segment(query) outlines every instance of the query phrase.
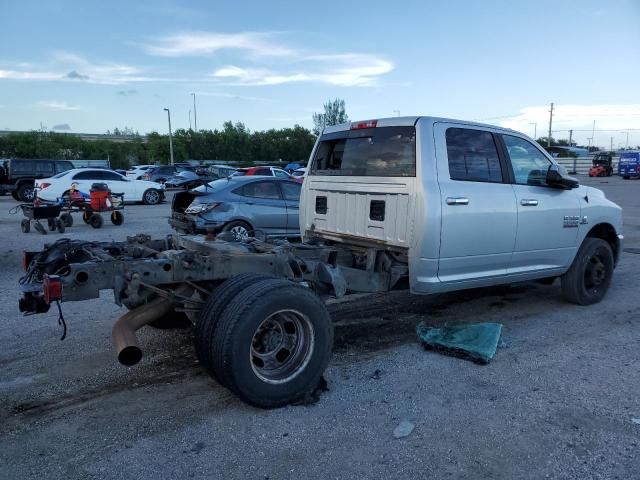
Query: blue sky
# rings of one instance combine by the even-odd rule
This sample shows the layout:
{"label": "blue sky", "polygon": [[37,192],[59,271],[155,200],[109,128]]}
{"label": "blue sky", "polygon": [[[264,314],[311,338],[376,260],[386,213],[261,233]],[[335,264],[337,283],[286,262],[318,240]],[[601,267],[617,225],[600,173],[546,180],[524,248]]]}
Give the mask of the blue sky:
{"label": "blue sky", "polygon": [[[553,101],[557,105],[554,130],[575,129],[574,138],[586,144],[596,120],[595,144],[624,145],[628,128],[631,144],[640,144],[640,0],[588,1],[397,1],[319,2],[249,1],[241,2],[113,1],[109,2],[4,0],[1,7],[3,22],[0,37],[0,129],[26,130],[44,127],[70,131],[103,133],[108,129],[127,126],[142,132],[167,130],[165,107],[171,108],[173,129],[188,127],[193,91],[197,94],[198,128],[219,128],[225,120],[242,121],[252,130],[296,125],[311,126],[311,113],[320,110],[324,101],[337,97],[344,98],[352,120],[397,115],[434,115],[485,121],[540,135],[548,128],[548,104]],[[558,131],[554,136],[567,137],[567,132]]]}

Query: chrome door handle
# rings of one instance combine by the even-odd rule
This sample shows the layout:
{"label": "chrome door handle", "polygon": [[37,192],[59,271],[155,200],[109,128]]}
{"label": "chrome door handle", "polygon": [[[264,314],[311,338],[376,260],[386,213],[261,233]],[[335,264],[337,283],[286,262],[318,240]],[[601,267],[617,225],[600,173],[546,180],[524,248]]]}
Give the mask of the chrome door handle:
{"label": "chrome door handle", "polygon": [[523,206],[537,206],[538,204],[538,200],[532,199],[522,199],[519,203]]}
{"label": "chrome door handle", "polygon": [[469,203],[469,199],[465,197],[448,197],[445,202],[449,205],[466,205]]}

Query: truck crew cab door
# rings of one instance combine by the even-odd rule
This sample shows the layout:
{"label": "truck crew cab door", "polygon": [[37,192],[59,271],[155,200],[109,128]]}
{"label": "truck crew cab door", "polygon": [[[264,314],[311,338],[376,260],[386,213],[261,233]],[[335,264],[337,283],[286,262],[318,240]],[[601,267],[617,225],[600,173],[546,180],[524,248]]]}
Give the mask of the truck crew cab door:
{"label": "truck crew cab door", "polygon": [[546,184],[546,174],[552,163],[538,146],[527,139],[519,136],[503,134],[501,138],[503,142],[505,154],[509,159],[513,174],[513,189],[517,198],[518,224],[514,252],[508,273],[520,273],[562,268],[567,267],[573,258],[577,244],[578,229],[581,211],[580,198],[573,190],[566,190],[552,187]]}
{"label": "truck crew cab door", "polygon": [[510,184],[506,162],[496,134],[480,127],[451,123],[435,123],[434,128],[438,181],[440,189],[442,215],[440,237],[440,251],[438,265],[438,277],[441,282],[454,283],[457,287],[481,285],[482,279],[506,275],[515,242],[517,226],[517,212],[515,195]]}

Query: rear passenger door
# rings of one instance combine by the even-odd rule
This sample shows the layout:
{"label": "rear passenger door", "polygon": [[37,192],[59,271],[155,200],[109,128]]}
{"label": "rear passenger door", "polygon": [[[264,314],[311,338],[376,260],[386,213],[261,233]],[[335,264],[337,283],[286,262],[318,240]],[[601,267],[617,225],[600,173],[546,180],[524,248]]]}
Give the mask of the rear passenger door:
{"label": "rear passenger door", "polygon": [[264,180],[252,182],[245,185],[239,189],[243,199],[242,212],[256,230],[261,230],[268,234],[282,236],[286,235],[287,227],[287,208],[285,202],[282,198],[278,184],[280,182]]}
{"label": "rear passenger door", "polygon": [[282,190],[283,196],[287,210],[287,230],[288,234],[296,236],[300,235],[299,209],[300,195],[302,185],[296,182],[290,181],[284,181],[279,183]]}
{"label": "rear passenger door", "polygon": [[565,222],[565,217],[579,218],[581,212],[580,199],[574,190],[559,189],[547,185],[545,179],[549,167],[553,164],[540,149],[530,141],[521,137],[506,134],[501,136],[513,171],[513,188],[517,199],[518,219],[517,233],[513,257],[509,269],[510,273],[547,270],[567,266],[573,257],[577,245],[578,221]]}
{"label": "rear passenger door", "polygon": [[506,159],[499,147],[497,136],[492,131],[474,127],[448,123],[436,123],[434,127],[436,152],[442,211],[438,276],[441,282],[459,282],[473,284],[482,279],[506,274],[515,241],[517,225],[517,213],[515,197],[512,187],[508,182]]}

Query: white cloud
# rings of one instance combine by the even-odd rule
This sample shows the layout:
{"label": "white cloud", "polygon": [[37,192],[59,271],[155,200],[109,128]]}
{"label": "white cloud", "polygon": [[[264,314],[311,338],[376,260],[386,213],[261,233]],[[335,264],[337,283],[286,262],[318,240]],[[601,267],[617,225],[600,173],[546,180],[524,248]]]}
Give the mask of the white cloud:
{"label": "white cloud", "polygon": [[[594,119],[595,128],[593,144],[601,146],[609,146],[613,136],[614,147],[619,145],[623,138],[626,144],[626,133],[622,132],[630,129],[629,140],[630,144],[636,145],[640,139],[640,104],[628,104],[624,105],[606,104],[595,105],[562,104],[554,106],[552,133],[553,138],[567,139],[569,135],[569,129],[573,129],[573,139],[587,145],[592,134]],[[549,112],[549,105],[545,106],[532,106],[521,109],[519,114],[513,115],[503,119],[498,123],[502,126],[526,133],[533,137],[535,123],[538,137],[548,136]]]}
{"label": "white cloud", "polygon": [[211,55],[221,50],[230,49],[243,50],[258,56],[291,56],[295,54],[294,50],[271,41],[272,34],[259,32],[222,33],[206,32],[186,32],[166,36],[158,39],[153,43],[142,45],[145,51],[152,55],[174,57]]}
{"label": "white cloud", "polygon": [[53,100],[54,101],[40,101],[36,103],[36,107],[57,111],[72,111],[81,110],[81,107],[67,104],[66,102],[62,102]]}
{"label": "white cloud", "polygon": [[340,55],[311,56],[300,62],[301,66],[296,70],[288,72],[278,72],[267,69],[242,68],[234,65],[229,65],[218,69],[211,75],[215,79],[222,80],[225,84],[249,86],[276,85],[291,83],[320,83],[338,86],[371,86],[376,84],[377,77],[393,70],[393,64],[387,60],[371,55],[345,54]]}
{"label": "white cloud", "polygon": [[239,95],[231,93],[215,92],[198,91],[194,93],[198,96],[206,96],[211,97],[226,98],[242,100],[253,101],[262,101],[269,102],[274,100],[268,98],[262,97],[242,95]]}
{"label": "white cloud", "polygon": [[155,79],[142,75],[142,69],[129,65],[110,62],[93,62],[73,53],[65,52],[56,52],[42,66],[30,63],[22,63],[15,65],[11,68],[0,69],[0,79],[34,81],[54,81],[83,82],[97,84],[117,85],[134,82],[151,81]]}

